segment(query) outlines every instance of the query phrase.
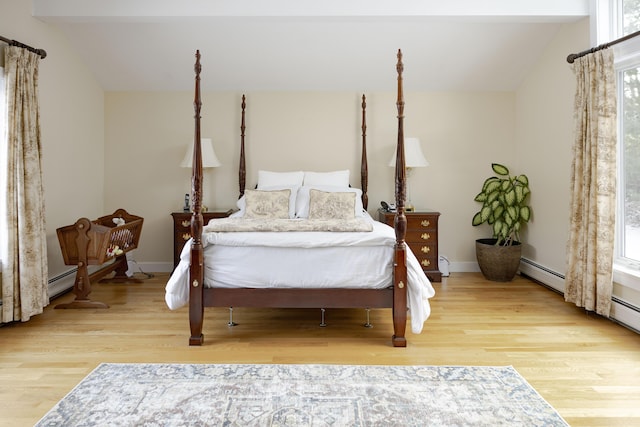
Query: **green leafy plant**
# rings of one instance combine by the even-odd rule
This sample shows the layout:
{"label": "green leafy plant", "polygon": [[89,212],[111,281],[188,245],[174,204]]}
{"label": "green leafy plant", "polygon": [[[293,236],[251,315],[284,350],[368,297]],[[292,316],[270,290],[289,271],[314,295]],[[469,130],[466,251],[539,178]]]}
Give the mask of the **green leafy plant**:
{"label": "green leafy plant", "polygon": [[482,203],[482,208],[473,216],[472,225],[477,226],[486,223],[492,226],[494,239],[496,239],[496,245],[509,246],[520,239],[519,234],[523,224],[527,223],[531,217],[531,208],[527,204],[528,195],[530,194],[529,181],[526,175],[510,176],[508,168],[500,164],[492,163],[492,168],[496,175],[485,180],[481,191],[473,200]]}

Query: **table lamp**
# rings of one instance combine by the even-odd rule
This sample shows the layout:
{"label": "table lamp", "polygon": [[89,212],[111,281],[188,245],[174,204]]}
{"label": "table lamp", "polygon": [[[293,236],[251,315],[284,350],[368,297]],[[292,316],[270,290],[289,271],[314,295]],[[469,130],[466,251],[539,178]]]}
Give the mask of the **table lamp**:
{"label": "table lamp", "polygon": [[[412,169],[418,167],[427,167],[429,164],[422,152],[419,139],[414,137],[408,137],[404,139],[405,163],[405,168],[407,180],[407,199],[405,209],[407,211],[414,211],[415,209],[411,200],[411,195],[409,182]],[[394,153],[389,163],[389,167],[395,167],[396,159],[396,153],[394,149]]]}
{"label": "table lamp", "polygon": [[[219,167],[221,164],[215,153],[212,142],[212,139],[208,138],[201,138],[202,169]],[[193,156],[194,144],[192,141],[188,146],[184,157],[180,165],[182,168],[192,168],[193,164]],[[189,195],[185,193],[185,200],[184,211],[190,211],[191,209],[189,201]],[[203,205],[202,210],[207,212],[207,207]]]}

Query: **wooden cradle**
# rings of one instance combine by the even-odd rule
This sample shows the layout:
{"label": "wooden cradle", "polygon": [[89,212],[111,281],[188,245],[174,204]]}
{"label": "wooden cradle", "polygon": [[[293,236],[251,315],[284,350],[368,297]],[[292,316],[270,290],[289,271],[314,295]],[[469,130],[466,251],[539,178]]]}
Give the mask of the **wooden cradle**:
{"label": "wooden cradle", "polygon": [[[202,205],[202,164],[200,119],[201,115],[200,75],[201,69],[199,50],[196,52],[195,77],[194,117],[195,121],[194,150],[192,181],[193,213],[191,220],[192,245],[190,251],[189,284],[189,317],[191,334],[188,345],[202,345],[204,338],[202,332],[204,316],[204,307],[261,307],[284,308],[392,308],[394,333],[392,337],[392,344],[396,347],[406,347],[405,333],[407,320],[407,274],[405,237],[407,225],[405,213],[405,201],[406,187],[403,120],[404,116],[403,82],[402,77],[403,67],[401,50],[397,54],[397,102],[398,120],[397,151],[395,171],[395,192],[396,214],[394,224],[396,239],[394,254],[393,285],[385,289],[306,289],[204,288],[204,257],[202,239],[203,226]],[[361,172],[364,209],[367,209],[367,173],[366,146],[365,99],[363,95],[362,138],[362,157]],[[244,96],[243,105],[240,163],[239,172],[240,194],[244,192],[246,171],[244,161]]]}
{"label": "wooden cradle", "polygon": [[[108,308],[107,304],[89,299],[93,280],[97,281],[106,275],[115,271],[115,276],[108,280],[112,282],[139,282],[138,279],[130,278],[125,274],[128,268],[126,253],[137,248],[143,224],[144,218],[129,214],[125,209],[118,209],[113,214],[104,216],[92,221],[87,218],[79,218],[75,224],[56,229],[65,265],[74,265],[78,268],[74,284],[73,292],[76,296],[75,300],[70,303],[57,304],[55,308]],[[88,266],[102,265],[110,261],[114,261],[89,275]],[[123,221],[119,226],[113,221],[117,218]]]}

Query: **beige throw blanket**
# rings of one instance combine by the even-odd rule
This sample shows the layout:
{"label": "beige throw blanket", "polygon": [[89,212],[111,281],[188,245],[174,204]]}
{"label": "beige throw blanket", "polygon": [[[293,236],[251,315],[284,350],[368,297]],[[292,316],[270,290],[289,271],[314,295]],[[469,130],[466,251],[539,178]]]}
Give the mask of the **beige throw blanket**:
{"label": "beige throw blanket", "polygon": [[350,220],[339,219],[323,220],[299,219],[267,219],[222,218],[218,219],[212,219],[203,229],[204,232],[301,232],[367,232],[373,231],[373,226],[370,221],[364,218],[357,218]]}

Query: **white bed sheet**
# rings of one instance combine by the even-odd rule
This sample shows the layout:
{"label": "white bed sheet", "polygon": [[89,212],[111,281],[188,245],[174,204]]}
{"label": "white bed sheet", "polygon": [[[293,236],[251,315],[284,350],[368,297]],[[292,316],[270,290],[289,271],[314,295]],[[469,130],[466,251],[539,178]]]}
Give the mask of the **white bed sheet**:
{"label": "white bed sheet", "polygon": [[[373,224],[374,230],[370,232],[342,233],[338,232],[249,232],[203,233],[202,242],[204,247],[205,269],[205,287],[296,288],[384,288],[392,285],[392,264],[395,241],[395,233],[393,228],[369,218]],[[412,333],[420,333],[430,314],[429,299],[436,293],[416,258],[407,245],[408,303]],[[165,301],[170,309],[176,309],[188,304],[189,288],[188,284],[190,249],[191,244],[187,241],[181,254],[180,262],[172,274],[166,286]]]}

